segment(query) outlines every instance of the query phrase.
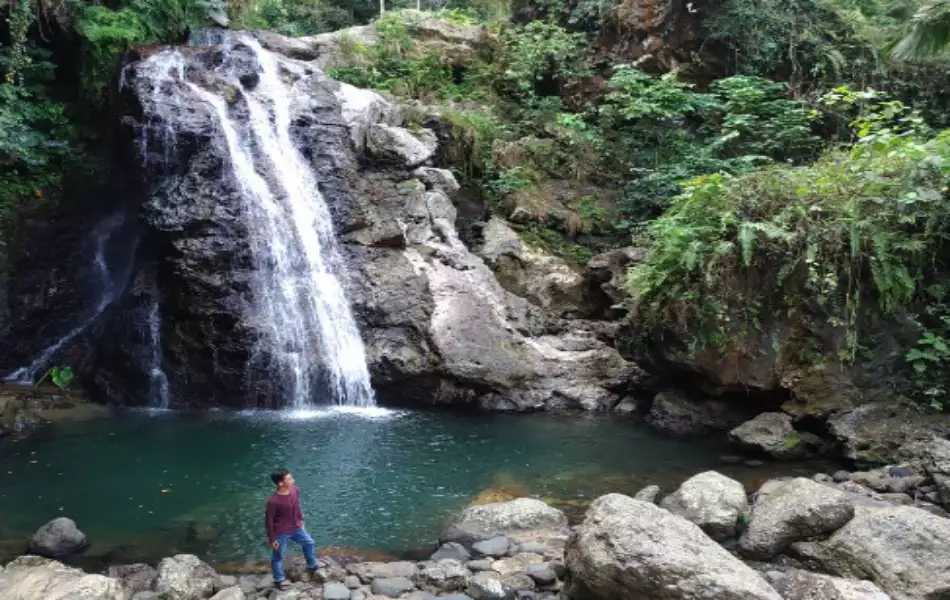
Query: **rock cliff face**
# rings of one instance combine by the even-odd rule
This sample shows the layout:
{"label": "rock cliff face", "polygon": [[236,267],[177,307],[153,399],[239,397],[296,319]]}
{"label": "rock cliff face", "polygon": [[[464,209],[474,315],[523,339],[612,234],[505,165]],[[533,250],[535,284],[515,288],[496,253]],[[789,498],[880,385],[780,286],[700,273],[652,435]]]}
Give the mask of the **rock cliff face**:
{"label": "rock cliff face", "polygon": [[[163,393],[173,405],[282,406],[289,392],[275,372],[277,359],[259,351],[263,327],[255,300],[260,271],[274,266],[260,260],[255,217],[245,200],[247,181],[238,175],[232,138],[254,139],[246,153],[254,159],[266,151],[263,141],[248,134],[260,117],[249,97],[261,95],[262,60],[274,61],[290,98],[287,134],[304,158],[329,209],[343,260],[338,272],[363,339],[372,382],[382,400],[394,403],[461,403],[502,410],[577,408],[608,411],[621,400],[636,369],[612,347],[610,328],[603,323],[561,319],[563,305],[525,287],[529,301],[502,288],[489,266],[459,240],[453,198],[460,188],[451,173],[431,166],[438,146],[432,131],[403,129],[400,109],[377,94],[332,81],[318,67],[326,64],[319,41],[231,33],[204,35],[206,43],[150,56],[125,68],[123,94],[128,110],[123,119],[125,142],[119,161],[137,182],[123,207],[141,227],[133,265],[94,330],[92,360],[83,373],[101,397],[124,404],[156,404]],[[457,44],[479,32],[445,30],[422,23],[418,27],[435,41]],[[585,281],[579,273],[566,271],[569,301],[587,302],[576,286]],[[258,168],[256,176],[271,186],[281,173]],[[287,244],[295,244],[296,232],[286,231]],[[257,48],[255,38],[275,54]]]}

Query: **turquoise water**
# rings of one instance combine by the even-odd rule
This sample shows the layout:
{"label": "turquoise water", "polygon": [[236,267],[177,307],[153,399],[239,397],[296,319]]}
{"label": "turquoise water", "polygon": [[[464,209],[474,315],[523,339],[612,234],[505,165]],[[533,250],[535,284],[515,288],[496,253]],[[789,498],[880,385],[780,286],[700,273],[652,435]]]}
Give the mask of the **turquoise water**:
{"label": "turquoise water", "polygon": [[[715,468],[750,483],[768,477],[775,469],[721,465],[721,449],[712,443],[684,442],[662,437],[631,421],[607,418],[541,415],[467,415],[448,412],[377,412],[372,416],[327,410],[294,419],[280,413],[208,413],[203,415],[128,413],[113,419],[53,426],[43,434],[25,441],[0,443],[0,554],[21,552],[20,541],[53,517],[70,516],[93,542],[84,560],[109,562],[154,559],[181,551],[198,552],[218,562],[254,560],[268,556],[263,529],[263,505],[271,490],[268,473],[279,465],[291,469],[302,491],[307,527],[322,546],[368,549],[397,556],[435,543],[448,518],[486,490],[544,498],[568,510],[582,510],[584,503],[610,490],[631,493],[653,482],[668,489],[700,470]],[[804,471],[809,467],[784,465],[781,472]]]}

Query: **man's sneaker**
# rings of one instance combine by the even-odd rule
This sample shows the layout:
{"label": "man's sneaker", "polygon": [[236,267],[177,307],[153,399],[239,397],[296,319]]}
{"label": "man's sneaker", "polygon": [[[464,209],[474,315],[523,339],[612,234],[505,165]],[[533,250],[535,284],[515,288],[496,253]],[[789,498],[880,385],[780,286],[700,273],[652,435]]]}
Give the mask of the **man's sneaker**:
{"label": "man's sneaker", "polygon": [[283,580],[279,582],[275,582],[274,585],[277,590],[281,590],[281,591],[289,589],[290,586],[287,580]]}

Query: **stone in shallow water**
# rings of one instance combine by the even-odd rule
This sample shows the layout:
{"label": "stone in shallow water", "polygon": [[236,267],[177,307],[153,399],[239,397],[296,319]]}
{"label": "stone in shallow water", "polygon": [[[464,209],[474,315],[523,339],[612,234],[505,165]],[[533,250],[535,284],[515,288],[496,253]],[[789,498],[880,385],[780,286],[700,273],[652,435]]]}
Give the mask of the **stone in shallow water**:
{"label": "stone in shallow water", "polygon": [[39,529],[32,537],[30,547],[31,553],[50,558],[65,558],[83,551],[89,546],[86,537],[78,528],[73,520],[62,517],[51,521]]}
{"label": "stone in shallow water", "polygon": [[430,558],[431,560],[436,561],[447,559],[452,559],[464,562],[471,558],[471,554],[465,547],[458,543],[454,542],[449,542],[442,545]]}
{"label": "stone in shallow water", "polygon": [[472,549],[477,555],[485,557],[500,557],[505,555],[508,551],[510,543],[506,536],[499,536],[490,539],[478,542],[472,545]]}
{"label": "stone in shallow water", "polygon": [[371,589],[373,594],[396,598],[404,593],[415,589],[415,584],[409,579],[405,577],[394,577],[390,578],[384,578],[374,579],[371,585]]}

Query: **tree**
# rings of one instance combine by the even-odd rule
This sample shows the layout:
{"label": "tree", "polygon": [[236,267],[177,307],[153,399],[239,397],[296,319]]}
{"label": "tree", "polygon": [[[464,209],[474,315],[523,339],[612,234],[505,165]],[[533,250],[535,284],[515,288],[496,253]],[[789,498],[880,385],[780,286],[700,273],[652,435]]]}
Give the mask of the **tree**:
{"label": "tree", "polygon": [[913,61],[933,56],[945,52],[950,46],[950,0],[934,0],[918,10],[912,19],[907,33],[894,47],[891,52],[892,56],[901,60]]}

